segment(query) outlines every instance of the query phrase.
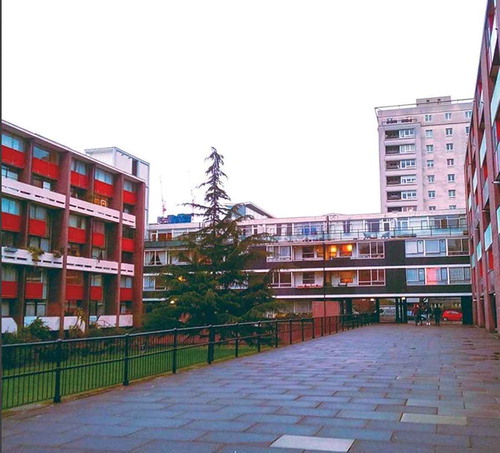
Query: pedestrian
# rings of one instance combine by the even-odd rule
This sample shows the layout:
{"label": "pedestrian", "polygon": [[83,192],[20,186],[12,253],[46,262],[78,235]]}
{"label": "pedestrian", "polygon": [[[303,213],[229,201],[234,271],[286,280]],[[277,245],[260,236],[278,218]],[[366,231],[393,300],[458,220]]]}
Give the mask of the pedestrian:
{"label": "pedestrian", "polygon": [[418,304],[415,304],[412,309],[412,316],[414,317],[415,325],[418,325]]}
{"label": "pedestrian", "polygon": [[416,320],[416,324],[421,326],[423,321],[422,319],[423,317],[423,307],[419,304],[417,308]]}
{"label": "pedestrian", "polygon": [[430,326],[431,324],[432,308],[428,305],[427,305],[424,310],[426,319],[426,325],[428,325]]}
{"label": "pedestrian", "polygon": [[437,326],[440,326],[440,323],[442,312],[441,308],[439,306],[435,306],[433,313],[436,327]]}

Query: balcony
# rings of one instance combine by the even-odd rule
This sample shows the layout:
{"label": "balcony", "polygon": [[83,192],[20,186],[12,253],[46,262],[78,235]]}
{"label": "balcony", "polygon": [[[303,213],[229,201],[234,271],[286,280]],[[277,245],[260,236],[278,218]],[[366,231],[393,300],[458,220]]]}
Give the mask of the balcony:
{"label": "balcony", "polygon": [[[77,327],[81,329],[81,330],[85,330],[85,324],[79,317],[75,316],[64,316],[64,330],[69,330],[70,327]],[[52,331],[58,331],[60,323],[60,317],[51,316],[49,317],[39,317],[44,323]],[[29,326],[38,317],[32,316],[24,316],[24,325]]]}
{"label": "balcony", "polygon": [[490,197],[489,190],[489,183],[487,180],[483,186],[482,193],[482,202],[483,208],[486,207],[486,206],[489,201],[489,195]]}
{"label": "balcony", "polygon": [[8,264],[18,264],[54,268],[62,268],[62,257],[56,257],[51,253],[44,253],[40,255],[38,261],[33,261],[31,253],[28,250],[9,247],[2,247],[2,262]]}
{"label": "balcony", "polygon": [[70,176],[71,180],[71,185],[84,189],[88,189],[89,185],[88,176],[72,171]]}
{"label": "balcony", "polygon": [[134,264],[125,263],[121,263],[121,275],[126,276],[134,276],[135,274],[135,268]]}
{"label": "balcony", "polygon": [[4,195],[10,195],[28,200],[35,201],[39,203],[64,209],[66,205],[66,199],[65,195],[45,189],[40,188],[8,178],[2,178],[2,191]]}
{"label": "balcony", "polygon": [[88,202],[83,200],[71,197],[69,205],[70,205],[70,210],[76,212],[86,215],[90,215],[96,217],[101,218],[108,221],[119,223],[120,221],[120,211],[106,207]]}
{"label": "balcony", "polygon": [[497,77],[497,78],[492,96],[491,100],[490,109],[492,125],[495,122],[500,101],[500,77]]}
{"label": "balcony", "polygon": [[17,325],[13,318],[9,317],[2,317],[1,323],[2,327],[2,329],[1,333],[16,333],[17,331]]}
{"label": "balcony", "polygon": [[124,212],[123,214],[122,212],[122,222],[123,224],[131,227],[134,228],[136,227],[136,218],[135,216]]}
{"label": "balcony", "polygon": [[67,270],[73,270],[86,271],[111,274],[118,274],[118,263],[114,261],[99,260],[91,258],[78,257],[74,256],[67,256]]}
{"label": "balcony", "polygon": [[45,176],[56,181],[59,177],[59,169],[58,165],[52,162],[36,158],[33,158],[32,165],[32,172],[40,175]]}
{"label": "balcony", "polygon": [[[90,319],[91,322],[95,322],[99,327],[103,328],[116,327],[116,319],[117,319],[116,315],[102,315],[100,316],[91,316]],[[133,326],[133,315],[129,314],[124,315],[119,315],[118,324],[119,327],[129,327]]]}
{"label": "balcony", "polygon": [[24,168],[25,164],[25,153],[11,148],[6,146],[2,145],[2,162],[6,164],[20,168]]}

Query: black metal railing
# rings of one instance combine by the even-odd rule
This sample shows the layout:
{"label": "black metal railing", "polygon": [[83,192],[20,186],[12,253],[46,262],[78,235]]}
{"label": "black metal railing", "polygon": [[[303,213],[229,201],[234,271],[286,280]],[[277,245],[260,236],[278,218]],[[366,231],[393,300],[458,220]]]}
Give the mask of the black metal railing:
{"label": "black metal railing", "polygon": [[4,409],[47,400],[58,402],[66,396],[117,385],[128,385],[131,381],[166,373],[176,373],[179,369],[260,352],[266,349],[275,348],[366,325],[376,321],[376,315],[364,314],[338,317],[277,319],[222,325],[186,328],[94,338],[61,340],[32,343],[2,345],[2,405]]}

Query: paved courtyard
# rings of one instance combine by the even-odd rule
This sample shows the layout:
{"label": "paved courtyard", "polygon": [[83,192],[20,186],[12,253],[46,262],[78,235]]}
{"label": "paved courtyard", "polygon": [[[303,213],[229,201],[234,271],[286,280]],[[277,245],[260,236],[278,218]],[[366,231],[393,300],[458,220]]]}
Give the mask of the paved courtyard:
{"label": "paved courtyard", "polygon": [[365,327],[251,356],[169,376],[163,377],[60,404],[15,412],[3,418],[3,452],[80,452],[84,451],[181,452],[272,452],[276,453],[329,451],[370,452],[500,452],[500,341],[480,329],[460,326],[443,326],[381,325]]}

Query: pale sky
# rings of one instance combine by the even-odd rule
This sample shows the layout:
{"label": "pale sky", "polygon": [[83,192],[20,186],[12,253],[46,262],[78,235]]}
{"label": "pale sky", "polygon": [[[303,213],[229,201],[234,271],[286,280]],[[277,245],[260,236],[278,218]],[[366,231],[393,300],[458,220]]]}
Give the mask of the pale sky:
{"label": "pale sky", "polygon": [[79,151],[94,147],[116,146],[151,163],[150,220],[161,214],[160,175],[168,214],[190,211],[180,204],[202,195],[193,189],[204,180],[205,159],[213,145],[225,157],[226,189],[233,202],[251,201],[279,218],[332,213],[371,213],[380,211],[376,106],[412,103],[418,98],[451,95],[453,99],[473,98],[478,66],[486,0],[226,0],[84,0],[2,0],[2,118]]}

